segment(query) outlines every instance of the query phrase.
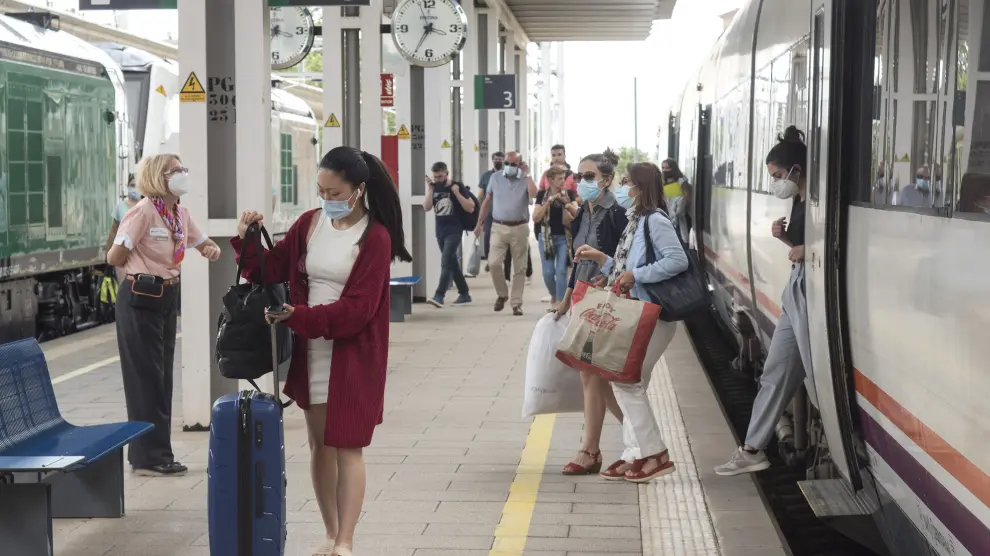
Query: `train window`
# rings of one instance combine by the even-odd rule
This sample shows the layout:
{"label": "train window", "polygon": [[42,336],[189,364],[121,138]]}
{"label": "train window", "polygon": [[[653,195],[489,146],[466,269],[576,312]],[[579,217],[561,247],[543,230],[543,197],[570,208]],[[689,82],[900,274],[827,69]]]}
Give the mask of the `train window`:
{"label": "train window", "polygon": [[46,160],[47,194],[47,224],[49,228],[60,228],[63,224],[63,198],[62,159],[58,156],[48,156]]}
{"label": "train window", "polygon": [[[756,73],[753,103],[754,107],[753,140],[757,153],[768,153],[773,144],[776,126],[776,119],[774,103],[773,84],[776,80],[773,74],[773,65],[768,65]],[[754,170],[752,189],[754,193],[770,194],[768,173],[764,169],[762,165],[757,165]]]}
{"label": "train window", "polygon": [[292,203],[294,198],[293,191],[293,185],[294,181],[292,159],[292,135],[287,133],[281,133],[280,156],[280,184],[281,188],[280,193],[280,198],[282,203]]}
{"label": "train window", "polygon": [[812,37],[814,42],[812,74],[812,119],[810,129],[811,147],[811,158],[809,166],[812,170],[808,180],[809,196],[813,204],[817,204],[820,192],[820,161],[823,148],[821,134],[823,98],[826,75],[824,61],[824,11],[820,10],[815,14],[812,29]]}
{"label": "train window", "polygon": [[[955,79],[950,78],[949,82],[955,84],[956,90],[952,100],[960,106],[951,108],[952,126],[946,133],[955,138],[955,147],[958,154],[953,160],[952,173],[960,176],[956,205],[957,214],[972,218],[990,219],[990,125],[990,67],[990,2],[973,0],[962,4],[958,12],[958,43],[952,51],[956,57],[955,63],[949,66],[956,69]],[[982,12],[981,24],[972,23],[968,15]],[[971,40],[978,41],[979,49],[970,49]],[[977,51],[979,56],[975,63],[971,58]],[[970,71],[975,66],[979,71]]]}

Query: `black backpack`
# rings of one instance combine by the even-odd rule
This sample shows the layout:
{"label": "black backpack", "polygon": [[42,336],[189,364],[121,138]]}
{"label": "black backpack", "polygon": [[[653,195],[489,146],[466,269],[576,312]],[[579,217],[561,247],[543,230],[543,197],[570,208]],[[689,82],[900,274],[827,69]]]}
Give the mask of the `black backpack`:
{"label": "black backpack", "polygon": [[[471,199],[474,203],[474,209],[471,213],[461,210],[461,214],[462,226],[465,231],[471,231],[475,230],[478,224],[481,205],[475,195],[471,192],[469,187],[461,185],[461,192],[464,197]],[[457,202],[455,198],[453,202]]]}
{"label": "black backpack", "polygon": [[[219,319],[215,355],[221,375],[233,379],[255,380],[272,371],[271,329],[265,318],[265,310],[269,307],[281,307],[289,301],[288,288],[284,283],[266,285],[240,282],[245,249],[250,242],[256,242],[260,266],[261,276],[265,275],[265,250],[262,244],[262,235],[271,249],[273,244],[266,229],[253,224],[248,230],[242,243],[235,282],[222,299],[223,309]],[[291,359],[294,335],[286,325],[280,323],[275,325],[279,367]]]}

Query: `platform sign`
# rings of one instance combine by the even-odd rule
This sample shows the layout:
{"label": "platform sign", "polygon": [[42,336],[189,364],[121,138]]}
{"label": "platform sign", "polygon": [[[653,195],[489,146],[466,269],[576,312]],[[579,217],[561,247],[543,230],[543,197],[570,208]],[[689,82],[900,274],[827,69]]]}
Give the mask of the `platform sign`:
{"label": "platform sign", "polygon": [[[130,10],[153,9],[177,9],[177,0],[79,0],[79,10]],[[268,6],[273,7],[300,6],[304,7],[315,6],[370,6],[370,0],[268,0]]]}
{"label": "platform sign", "polygon": [[479,110],[510,110],[516,108],[516,76],[512,74],[496,74],[492,75],[475,75],[475,108]]}

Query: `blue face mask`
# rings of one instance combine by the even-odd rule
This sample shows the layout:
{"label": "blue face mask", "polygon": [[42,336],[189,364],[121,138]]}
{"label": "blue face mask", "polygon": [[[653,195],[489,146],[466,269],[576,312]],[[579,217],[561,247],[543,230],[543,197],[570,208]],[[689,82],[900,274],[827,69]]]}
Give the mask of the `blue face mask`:
{"label": "blue face mask", "polygon": [[130,199],[135,201],[140,200],[141,197],[138,191],[133,187],[129,187],[128,190],[127,195]]}
{"label": "blue face mask", "polygon": [[583,180],[578,184],[577,189],[578,194],[584,201],[593,201],[597,199],[601,192],[598,186],[597,182]]}
{"label": "blue face mask", "polygon": [[628,210],[631,208],[634,198],[629,196],[630,186],[626,185],[623,185],[615,189],[614,195],[617,203],[625,209]]}
{"label": "blue face mask", "polygon": [[504,175],[508,178],[515,178],[519,172],[519,168],[515,166],[504,166]]}
{"label": "blue face mask", "polygon": [[926,180],[922,178],[916,178],[916,186],[920,188],[926,189],[930,188],[930,184],[929,180]]}
{"label": "blue face mask", "polygon": [[326,200],[322,198],[319,198],[324,212],[331,220],[337,220],[348,217],[353,212],[353,208],[350,204],[350,199],[346,200]]}

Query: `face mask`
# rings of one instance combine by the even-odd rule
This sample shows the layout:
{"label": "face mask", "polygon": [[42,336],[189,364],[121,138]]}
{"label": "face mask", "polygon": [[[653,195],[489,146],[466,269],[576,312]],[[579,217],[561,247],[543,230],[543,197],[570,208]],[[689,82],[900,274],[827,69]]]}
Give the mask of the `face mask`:
{"label": "face mask", "polygon": [[595,201],[599,196],[601,191],[598,186],[597,182],[582,180],[577,187],[578,195],[586,201]]}
{"label": "face mask", "polygon": [[515,166],[506,166],[504,170],[505,176],[509,178],[515,178],[519,173],[519,168]]}
{"label": "face mask", "polygon": [[346,200],[326,200],[322,198],[319,198],[324,212],[331,220],[337,220],[345,218],[351,214],[354,208],[350,205],[350,197]]}
{"label": "face mask", "polygon": [[497,162],[494,162],[493,167],[496,171],[501,171],[503,168],[503,162],[499,161],[495,161]]}
{"label": "face mask", "polygon": [[140,195],[137,190],[133,187],[129,187],[128,190],[127,195],[130,199],[135,201],[140,200]]}
{"label": "face mask", "polygon": [[176,196],[181,196],[189,192],[188,179],[188,173],[183,172],[172,175],[169,179],[168,184],[169,191]]}
{"label": "face mask", "polygon": [[797,183],[789,179],[793,170],[793,168],[785,178],[776,180],[772,183],[772,189],[775,196],[780,199],[788,199],[793,197],[797,194],[799,189]]}
{"label": "face mask", "polygon": [[930,186],[929,181],[922,178],[916,178],[916,186],[919,188],[926,189],[930,188]]}
{"label": "face mask", "polygon": [[634,198],[628,195],[631,188],[629,185],[622,185],[616,189],[614,195],[617,203],[625,209],[628,210],[631,208]]}

